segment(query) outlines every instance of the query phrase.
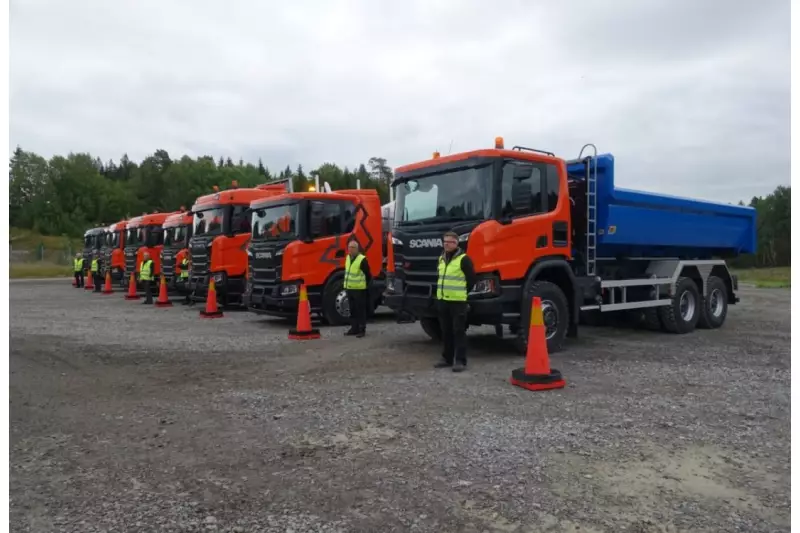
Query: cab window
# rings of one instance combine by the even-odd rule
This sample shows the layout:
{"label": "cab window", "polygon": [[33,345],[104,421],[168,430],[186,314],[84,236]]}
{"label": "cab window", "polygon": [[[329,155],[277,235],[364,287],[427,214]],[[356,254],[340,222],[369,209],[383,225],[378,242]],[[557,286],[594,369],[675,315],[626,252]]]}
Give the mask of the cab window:
{"label": "cab window", "polygon": [[231,217],[231,233],[235,234],[250,233],[251,231],[251,218],[248,211],[249,207],[247,206],[233,206]]}
{"label": "cab window", "polygon": [[509,218],[547,213],[552,211],[557,207],[559,188],[558,173],[555,165],[523,162],[517,161],[509,161],[504,164],[502,172],[500,218]]}
{"label": "cab window", "polygon": [[338,202],[311,201],[310,204],[310,237],[317,238],[339,235],[343,233],[342,214],[342,204]]}

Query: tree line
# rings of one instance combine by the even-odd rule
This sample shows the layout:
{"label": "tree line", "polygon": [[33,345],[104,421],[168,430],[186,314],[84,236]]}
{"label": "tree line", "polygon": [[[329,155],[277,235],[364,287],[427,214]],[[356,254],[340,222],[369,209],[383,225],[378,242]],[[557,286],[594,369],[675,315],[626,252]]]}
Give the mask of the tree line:
{"label": "tree line", "polygon": [[190,208],[197,197],[212,193],[214,185],[227,190],[235,180],[239,187],[251,187],[277,179],[291,178],[295,191],[306,191],[319,178],[320,186],[327,181],[333,190],[354,189],[359,181],[361,188],[376,189],[383,204],[389,201],[389,187],[393,174],[384,158],[374,157],[352,169],[328,162],[307,173],[300,164],[296,169],[288,167],[275,174],[260,161],[256,164],[208,156],[193,158],[185,155],[176,161],[164,150],[157,150],[138,164],[124,154],[117,163],[112,160],[105,162],[87,153],[71,153],[66,156],[54,156],[49,161],[37,154],[17,147],[10,161],[9,207],[11,227],[34,230],[44,235],[82,236],[87,228],[102,226],[144,213],[174,211],[182,206]]}
{"label": "tree line", "polygon": [[[288,166],[276,174],[272,172],[259,160],[257,165],[240,160],[235,163],[229,158],[205,156],[194,158],[184,156],[174,161],[166,150],[158,150],[137,164],[124,154],[117,163],[112,160],[105,162],[87,153],[71,153],[66,156],[54,156],[49,161],[37,154],[17,147],[10,161],[9,207],[11,227],[34,230],[44,235],[62,235],[80,237],[87,228],[105,225],[147,212],[167,212],[191,206],[197,197],[211,193],[215,185],[222,189],[230,187],[235,180],[239,187],[250,187],[276,179],[291,178],[295,191],[308,190],[318,176],[320,185],[327,181],[334,190],[356,188],[357,181],[364,188],[377,190],[383,204],[389,201],[389,187],[393,174],[384,158],[374,157],[352,169],[328,162],[307,173],[300,164],[295,170]],[[757,254],[736,258],[733,265],[741,267],[770,267],[790,265],[791,245],[791,187],[779,186],[769,196],[753,197],[748,204],[757,210]]]}

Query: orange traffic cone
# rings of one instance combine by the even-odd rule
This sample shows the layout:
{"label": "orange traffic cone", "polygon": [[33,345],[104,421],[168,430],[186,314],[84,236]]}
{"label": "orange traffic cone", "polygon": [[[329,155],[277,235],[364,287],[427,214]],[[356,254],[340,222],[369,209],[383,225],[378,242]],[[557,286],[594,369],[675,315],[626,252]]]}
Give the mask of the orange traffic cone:
{"label": "orange traffic cone", "polygon": [[105,282],[103,292],[103,294],[113,294],[111,275],[110,269],[106,271]]}
{"label": "orange traffic cone", "polygon": [[288,338],[294,340],[301,340],[320,339],[320,331],[311,327],[310,306],[308,300],[306,287],[302,283],[300,290],[296,328],[289,330]]}
{"label": "orange traffic cone", "polygon": [[155,307],[170,307],[174,304],[169,300],[168,295],[167,287],[166,283],[165,278],[162,273],[161,278],[160,289],[158,297],[155,303]]}
{"label": "orange traffic cone", "polygon": [[511,384],[533,391],[559,388],[563,388],[566,384],[559,371],[550,367],[540,297],[534,297],[531,310],[525,367],[513,370],[510,380]]}
{"label": "orange traffic cone", "polygon": [[129,288],[128,292],[125,297],[126,300],[137,300],[141,297],[137,294],[136,285],[135,273],[131,271],[131,275],[129,284]]}
{"label": "orange traffic cone", "polygon": [[94,288],[94,282],[93,278],[94,276],[93,272],[89,271],[88,272],[88,276],[86,276],[87,280],[84,287],[85,290],[93,290]]}
{"label": "orange traffic cone", "polygon": [[215,283],[212,277],[209,282],[208,293],[206,300],[206,308],[199,313],[201,318],[209,318],[207,319],[223,317],[222,311],[218,309],[217,304]]}

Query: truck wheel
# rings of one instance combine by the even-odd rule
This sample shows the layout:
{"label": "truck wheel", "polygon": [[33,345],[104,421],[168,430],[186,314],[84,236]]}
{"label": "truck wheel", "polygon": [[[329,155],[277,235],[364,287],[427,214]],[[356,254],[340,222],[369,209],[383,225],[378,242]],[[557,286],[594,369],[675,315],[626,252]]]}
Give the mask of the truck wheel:
{"label": "truck wheel", "polygon": [[420,323],[424,332],[433,340],[437,342],[441,342],[442,336],[441,326],[438,318],[433,318],[427,317],[425,318],[420,318]]}
{"label": "truck wheel", "polygon": [[697,326],[706,329],[715,329],[721,327],[726,318],[728,307],[728,300],[727,287],[721,278],[714,276],[709,276],[707,283],[707,294],[702,300],[702,304],[701,311]]}
{"label": "truck wheel", "polygon": [[552,354],[561,350],[568,329],[569,315],[567,300],[562,290],[556,285],[550,282],[542,281],[534,282],[528,281],[525,287],[521,304],[520,321],[521,326],[515,340],[515,346],[518,352],[524,355],[527,351],[528,332],[530,320],[531,302],[536,295],[541,298],[548,353]]}
{"label": "truck wheel", "polygon": [[662,331],[662,326],[661,319],[659,315],[658,307],[651,307],[643,309],[643,321],[642,323],[645,329],[652,331]]}
{"label": "truck wheel", "polygon": [[670,305],[659,307],[659,315],[665,330],[672,333],[685,334],[694,330],[701,314],[702,302],[699,292],[696,285],[691,278],[682,277],[677,280],[675,294]]}
{"label": "truck wheel", "polygon": [[335,326],[340,326],[349,324],[350,311],[346,293],[343,286],[345,282],[341,276],[330,281],[326,286],[323,294],[322,311],[322,316],[327,324]]}

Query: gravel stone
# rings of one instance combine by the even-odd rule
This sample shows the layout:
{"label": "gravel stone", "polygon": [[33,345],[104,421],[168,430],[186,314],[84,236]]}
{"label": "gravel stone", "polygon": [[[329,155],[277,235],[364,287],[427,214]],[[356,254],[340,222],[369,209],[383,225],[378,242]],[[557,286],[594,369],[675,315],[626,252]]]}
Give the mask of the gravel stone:
{"label": "gravel stone", "polygon": [[342,532],[346,531],[631,532],[736,531],[752,533],[790,531],[790,291],[744,288],[723,329],[675,335],[624,328],[583,328],[552,361],[568,381],[565,389],[533,393],[509,385],[510,370],[523,365],[507,338],[498,341],[491,327],[469,328],[469,371],[459,374],[431,368],[440,352],[416,324],[399,325],[382,309],[363,339],[344,337],[340,328],[321,327],[322,340],[301,342],[287,340],[288,322],[227,309],[221,320],[200,320],[199,306],[159,309],[124,300],[122,290],[110,296],[73,289],[68,281],[10,283],[10,529],[23,532],[172,531]]}

